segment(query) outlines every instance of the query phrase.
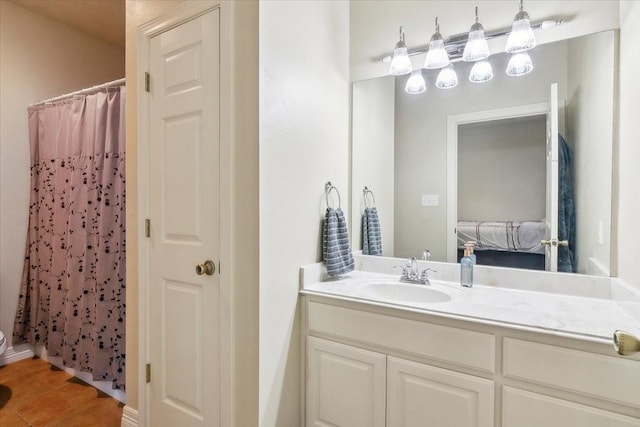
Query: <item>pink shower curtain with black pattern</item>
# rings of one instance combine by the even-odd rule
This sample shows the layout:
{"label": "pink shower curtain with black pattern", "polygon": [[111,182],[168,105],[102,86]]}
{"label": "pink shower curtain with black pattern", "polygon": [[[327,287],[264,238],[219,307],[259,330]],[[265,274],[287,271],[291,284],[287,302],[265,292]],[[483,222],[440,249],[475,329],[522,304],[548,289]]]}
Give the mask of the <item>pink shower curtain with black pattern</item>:
{"label": "pink shower curtain with black pattern", "polygon": [[124,106],[125,90],[123,86],[52,104],[28,108],[31,157],[31,193],[26,254],[14,332],[14,343],[43,343],[51,356],[61,357],[65,366],[92,373],[94,380],[112,380],[114,388],[123,389],[125,384],[125,157],[124,130]]}

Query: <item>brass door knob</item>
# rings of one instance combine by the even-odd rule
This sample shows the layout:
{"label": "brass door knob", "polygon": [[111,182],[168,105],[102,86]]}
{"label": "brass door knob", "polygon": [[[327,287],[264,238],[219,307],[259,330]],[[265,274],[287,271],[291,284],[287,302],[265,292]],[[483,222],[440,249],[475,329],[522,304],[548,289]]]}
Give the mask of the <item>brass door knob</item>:
{"label": "brass door knob", "polygon": [[197,275],[202,275],[204,274],[209,275],[213,275],[215,272],[215,265],[213,261],[211,260],[207,260],[203,263],[197,265],[195,269]]}
{"label": "brass door knob", "polygon": [[616,330],[613,335],[613,341],[614,347],[618,354],[623,355],[630,355],[635,353],[640,352],[640,340],[632,334],[620,330]]}

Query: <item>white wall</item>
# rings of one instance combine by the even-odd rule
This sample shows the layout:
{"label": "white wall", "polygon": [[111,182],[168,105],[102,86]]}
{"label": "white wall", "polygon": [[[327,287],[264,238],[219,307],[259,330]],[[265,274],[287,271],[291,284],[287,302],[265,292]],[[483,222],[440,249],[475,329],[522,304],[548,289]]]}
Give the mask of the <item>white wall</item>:
{"label": "white wall", "polygon": [[324,183],[329,180],[340,190],[346,211],[349,198],[349,4],[344,1],[260,1],[259,17],[260,97],[260,323],[260,426],[302,426],[300,415],[301,401],[301,327],[298,301],[299,267],[321,260],[321,221],[325,210]]}
{"label": "white wall", "polygon": [[124,53],[122,49],[43,17],[34,14],[7,1],[0,1],[0,236],[0,328],[11,341],[22,273],[28,214],[29,192],[29,149],[27,115],[27,106],[36,101],[124,77]]}
{"label": "white wall", "polygon": [[458,197],[457,208],[459,220],[499,221],[540,221],[544,218],[546,209],[546,115],[510,120],[503,120],[468,124],[460,126],[458,132]]}
{"label": "white wall", "polygon": [[616,33],[609,31],[569,40],[568,80],[567,131],[566,140],[573,149],[574,193],[576,212],[576,264],[578,273],[609,275],[611,241],[611,207],[606,201],[611,201],[613,148],[611,144],[602,142],[612,140],[614,125],[614,103],[604,100],[613,100],[615,96],[615,68],[610,65],[616,62]]}
{"label": "white wall", "polygon": [[[430,249],[434,260],[446,261],[447,176],[446,172],[447,116],[531,104],[548,102],[550,84],[556,81],[559,85],[560,99],[566,98],[566,43],[546,44],[530,53],[535,67],[532,73],[519,77],[509,77],[504,73],[508,60],[508,55],[493,55],[491,59],[495,76],[491,81],[481,84],[470,83],[467,78],[471,65],[461,62],[455,64],[460,84],[451,90],[439,90],[433,85],[438,71],[427,71],[427,91],[419,95],[409,95],[404,90],[406,76],[399,77],[396,84],[395,187],[395,255],[400,257],[417,256],[426,248]],[[439,195],[439,207],[422,207],[420,201],[423,194]]]}
{"label": "white wall", "polygon": [[640,82],[638,71],[640,67],[640,57],[637,50],[640,45],[640,1],[622,1],[620,12],[620,47],[619,116],[618,193],[619,202],[617,216],[617,226],[618,244],[617,248],[619,277],[640,291],[640,269],[638,265],[638,241],[640,241],[640,228],[638,224],[640,217],[640,198],[638,188],[640,180],[640,148],[638,128],[638,121],[640,117]]}
{"label": "white wall", "polygon": [[[361,233],[362,213],[365,207],[365,201],[363,197],[363,187],[366,186],[374,193],[381,229],[383,256],[393,256],[394,252],[394,134],[395,112],[395,79],[391,76],[353,83],[352,97],[352,164],[351,177],[353,198],[352,203],[351,240],[354,250],[362,250]],[[372,199],[368,194],[367,205],[371,207]]]}

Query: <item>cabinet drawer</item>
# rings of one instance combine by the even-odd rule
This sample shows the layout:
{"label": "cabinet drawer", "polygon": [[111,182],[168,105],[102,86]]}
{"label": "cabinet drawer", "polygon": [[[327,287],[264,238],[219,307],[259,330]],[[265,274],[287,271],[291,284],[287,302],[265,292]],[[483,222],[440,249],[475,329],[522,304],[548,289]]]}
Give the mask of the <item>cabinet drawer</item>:
{"label": "cabinet drawer", "polygon": [[505,377],[515,378],[595,397],[640,408],[640,363],[630,360],[548,345],[510,338],[504,338],[504,356],[503,373]]}
{"label": "cabinet drawer", "polygon": [[390,316],[308,301],[307,306],[307,320],[309,333],[326,334],[351,340],[357,342],[380,346],[434,359],[461,366],[473,368],[491,373],[495,373],[495,337],[491,334],[476,332]]}
{"label": "cabinet drawer", "polygon": [[503,406],[502,410],[503,418],[502,427],[564,427],[569,426],[592,427],[635,427],[640,426],[640,420],[626,416],[559,399],[509,387],[503,387]]}

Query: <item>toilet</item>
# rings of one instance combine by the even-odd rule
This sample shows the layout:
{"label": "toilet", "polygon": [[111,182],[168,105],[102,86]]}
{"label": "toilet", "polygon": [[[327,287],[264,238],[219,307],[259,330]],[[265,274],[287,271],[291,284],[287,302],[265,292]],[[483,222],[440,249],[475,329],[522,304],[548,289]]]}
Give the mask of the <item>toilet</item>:
{"label": "toilet", "polygon": [[2,331],[0,331],[0,355],[1,355],[6,351],[8,346],[7,341]]}

